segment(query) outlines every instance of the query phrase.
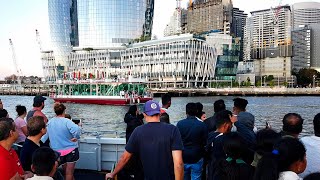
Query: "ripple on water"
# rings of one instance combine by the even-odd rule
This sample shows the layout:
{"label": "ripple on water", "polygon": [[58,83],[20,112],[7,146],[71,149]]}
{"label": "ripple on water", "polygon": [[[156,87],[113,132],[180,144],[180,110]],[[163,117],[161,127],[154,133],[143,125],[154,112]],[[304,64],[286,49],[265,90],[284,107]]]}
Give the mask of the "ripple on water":
{"label": "ripple on water", "polygon": [[[305,120],[302,135],[303,136],[313,133],[313,126],[312,121],[314,116],[320,112],[317,107],[320,107],[320,97],[245,97],[249,102],[247,109],[250,112],[255,115],[256,125],[259,129],[265,127],[265,123],[268,121],[275,130],[280,131],[282,124],[282,119],[285,114],[291,112],[295,112],[301,115]],[[67,111],[73,118],[81,118],[83,123],[83,129],[84,135],[94,135],[98,132],[102,132],[102,134],[108,134],[109,131],[114,131],[125,132],[126,125],[123,121],[124,116],[127,111],[129,106],[115,106],[93,105],[78,104],[66,103]],[[213,102],[219,99],[223,99],[225,102],[228,110],[232,110],[234,97],[215,96],[213,97],[178,97],[172,98],[172,105],[168,111],[172,123],[175,124],[186,116],[185,109],[185,105],[189,102],[201,102],[204,106],[207,117],[213,116]],[[10,117],[16,117],[15,106],[19,104],[26,106],[29,111],[32,107],[33,97],[27,96],[0,96],[4,104],[4,108],[8,110]],[[43,111],[49,119],[54,117],[53,107],[54,101],[48,98],[45,103],[45,107]],[[139,106],[140,110],[142,110],[143,106]],[[161,99],[157,98],[154,100],[158,101]]]}

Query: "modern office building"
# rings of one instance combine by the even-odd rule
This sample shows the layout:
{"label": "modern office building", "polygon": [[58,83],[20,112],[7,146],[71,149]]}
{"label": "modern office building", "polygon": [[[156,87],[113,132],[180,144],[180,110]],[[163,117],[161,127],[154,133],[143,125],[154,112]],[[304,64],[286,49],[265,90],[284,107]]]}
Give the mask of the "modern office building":
{"label": "modern office building", "polygon": [[169,23],[167,24],[165,29],[164,32],[164,36],[170,36],[177,35],[182,33],[182,13],[181,15],[182,9],[180,8],[176,8],[173,14],[170,19]]}
{"label": "modern office building", "polygon": [[79,47],[120,47],[124,44],[151,34],[153,16],[154,0],[138,0],[134,1],[122,0],[78,0],[78,16],[79,38]]}
{"label": "modern office building", "polygon": [[292,5],[293,24],[294,29],[299,27],[302,26],[320,23],[320,3],[318,2],[303,2],[299,3],[296,3]]}
{"label": "modern office building", "polygon": [[55,75],[50,75],[55,77],[61,76],[62,72],[66,70],[66,60],[68,56],[72,49],[72,46],[76,46],[78,43],[78,31],[76,23],[77,19],[76,15],[77,7],[77,0],[48,0],[48,10],[50,30],[52,48],[55,58],[55,64],[56,68]]}
{"label": "modern office building", "polygon": [[307,26],[295,28],[292,32],[293,53],[292,62],[292,69],[296,72],[303,68],[310,68],[311,64],[311,29],[310,27],[306,25]]}
{"label": "modern office building", "polygon": [[238,8],[233,8],[232,18],[231,29],[231,34],[233,37],[237,37],[241,39],[240,44],[240,61],[243,61],[243,57],[244,55],[243,50],[244,50],[243,46],[244,38],[244,28],[246,24],[246,19],[248,15]]}
{"label": "modern office building", "polygon": [[[216,56],[215,48],[211,46],[203,40],[196,38],[191,34],[183,34],[183,35],[167,37],[158,40],[154,40],[133,44],[128,48],[121,52],[121,69],[125,72],[130,72],[130,74],[136,77],[147,77],[148,81],[154,81],[154,84],[159,83],[162,88],[165,83],[165,86],[180,87],[206,86],[207,80],[211,80],[214,78],[215,74],[217,55]],[[199,83],[195,84],[195,81]]]}
{"label": "modern office building", "polygon": [[255,74],[260,77],[265,76],[272,75],[276,77],[291,77],[291,61],[292,53],[291,30],[291,26],[292,22],[291,15],[291,10],[290,6],[282,6],[275,9],[270,9],[262,10],[251,12],[252,24],[253,33],[252,31],[251,50],[251,57],[255,63]]}
{"label": "modern office building", "polygon": [[215,47],[217,54],[217,60],[215,72],[215,79],[218,80],[235,80],[236,78],[238,62],[239,62],[240,50],[240,38],[233,38],[232,36],[224,34],[215,33],[211,33],[206,36],[206,42],[213,47]]}
{"label": "modern office building", "polygon": [[189,5],[187,17],[187,31],[185,32],[192,33],[199,33],[206,32],[212,30],[219,30],[227,34],[230,34],[230,25],[232,21],[232,12],[233,6],[231,0],[196,0],[191,4]]}

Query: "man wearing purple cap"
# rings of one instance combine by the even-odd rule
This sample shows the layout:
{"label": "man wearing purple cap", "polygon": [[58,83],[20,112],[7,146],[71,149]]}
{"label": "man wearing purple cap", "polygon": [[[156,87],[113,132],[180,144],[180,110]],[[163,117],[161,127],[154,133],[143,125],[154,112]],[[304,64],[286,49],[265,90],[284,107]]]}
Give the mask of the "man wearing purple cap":
{"label": "man wearing purple cap", "polygon": [[42,113],[42,109],[43,109],[45,105],[44,106],[44,102],[46,99],[45,97],[38,95],[34,97],[33,105],[33,109],[32,110],[28,112],[26,119],[28,121],[31,117],[36,116],[42,116],[44,119],[45,123],[49,122],[48,121],[47,117]]}
{"label": "man wearing purple cap", "polygon": [[131,158],[132,154],[136,154],[140,157],[143,167],[145,179],[162,180],[183,180],[183,165],[182,154],[183,146],[180,134],[178,128],[170,124],[162,123],[160,121],[160,107],[158,103],[153,101],[147,101],[144,107],[144,116],[147,124],[137,127],[133,132],[129,139],[124,152],[119,161],[114,171],[111,173],[106,174],[106,179],[113,178],[125,165],[129,160]]}

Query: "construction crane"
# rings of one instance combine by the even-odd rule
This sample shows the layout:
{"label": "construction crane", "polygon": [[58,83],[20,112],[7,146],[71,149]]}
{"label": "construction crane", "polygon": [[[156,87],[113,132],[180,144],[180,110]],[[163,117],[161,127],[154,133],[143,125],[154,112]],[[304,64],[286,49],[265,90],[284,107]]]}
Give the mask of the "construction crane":
{"label": "construction crane", "polygon": [[[276,8],[272,8],[271,6],[270,10],[272,14],[272,21],[268,24],[273,24],[274,32],[274,40],[273,47],[278,47],[279,39],[279,16],[281,9],[282,0],[279,0],[279,4]],[[272,42],[269,39],[270,43]]]}
{"label": "construction crane", "polygon": [[193,0],[189,0],[189,2],[188,9],[191,10],[192,10],[193,2]]}
{"label": "construction crane", "polygon": [[12,59],[14,64],[15,69],[17,78],[17,82],[21,87],[21,81],[20,76],[21,78],[22,72],[20,68],[19,68],[17,63],[15,49],[13,44],[12,39],[9,39],[9,43],[12,55]]}
{"label": "construction crane", "polygon": [[37,29],[35,30],[36,32],[36,39],[39,46],[40,52],[42,51],[42,43],[40,37],[39,31]]}

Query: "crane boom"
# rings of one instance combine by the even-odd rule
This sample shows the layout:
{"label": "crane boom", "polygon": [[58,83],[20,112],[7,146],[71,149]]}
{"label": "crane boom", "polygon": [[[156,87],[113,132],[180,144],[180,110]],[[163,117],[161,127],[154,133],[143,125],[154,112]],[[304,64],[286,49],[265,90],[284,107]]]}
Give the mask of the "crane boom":
{"label": "crane boom", "polygon": [[39,46],[40,52],[42,51],[42,43],[40,38],[40,34],[38,30],[36,28],[35,32],[36,30],[36,39]]}
{"label": "crane boom", "polygon": [[21,68],[20,70],[17,63],[15,49],[13,44],[12,39],[9,39],[10,48],[12,53],[12,59],[14,64],[15,70],[17,74],[18,84],[21,84],[20,77],[22,75]]}

